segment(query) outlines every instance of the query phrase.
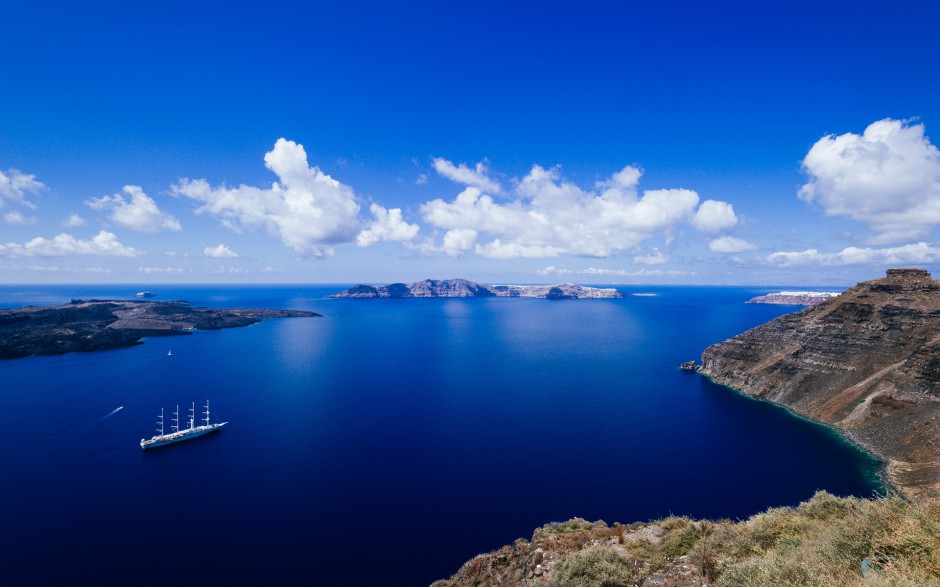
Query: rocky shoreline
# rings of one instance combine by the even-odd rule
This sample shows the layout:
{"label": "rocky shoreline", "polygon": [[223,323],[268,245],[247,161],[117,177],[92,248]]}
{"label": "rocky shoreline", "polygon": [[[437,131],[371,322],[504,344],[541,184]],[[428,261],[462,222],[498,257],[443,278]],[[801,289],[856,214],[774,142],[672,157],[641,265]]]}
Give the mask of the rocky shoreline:
{"label": "rocky shoreline", "polygon": [[185,335],[195,330],[211,330],[247,326],[265,319],[288,317],[320,317],[318,313],[302,311],[257,309],[214,309],[194,307],[183,301],[160,301],[73,300],[69,305],[45,307],[30,306],[9,310],[0,310],[0,359],[21,358],[36,355],[50,355],[120,348],[140,344],[143,337]]}
{"label": "rocky shoreline", "polygon": [[892,269],[881,279],[863,282],[826,303],[781,317],[704,350],[701,365],[688,362],[681,367],[695,370],[714,381],[746,395],[778,404],[805,418],[836,429],[842,436],[884,463],[883,481],[910,499],[940,495],[940,335],[940,283],[921,269]]}

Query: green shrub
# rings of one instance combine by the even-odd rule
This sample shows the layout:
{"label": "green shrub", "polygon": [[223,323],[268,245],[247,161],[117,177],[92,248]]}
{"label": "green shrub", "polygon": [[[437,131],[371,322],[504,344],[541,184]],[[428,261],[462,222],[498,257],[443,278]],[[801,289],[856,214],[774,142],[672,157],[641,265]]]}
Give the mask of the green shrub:
{"label": "green shrub", "polygon": [[555,587],[632,587],[639,575],[636,569],[636,564],[612,549],[599,547],[593,547],[575,553],[566,557],[559,562],[551,585]]}

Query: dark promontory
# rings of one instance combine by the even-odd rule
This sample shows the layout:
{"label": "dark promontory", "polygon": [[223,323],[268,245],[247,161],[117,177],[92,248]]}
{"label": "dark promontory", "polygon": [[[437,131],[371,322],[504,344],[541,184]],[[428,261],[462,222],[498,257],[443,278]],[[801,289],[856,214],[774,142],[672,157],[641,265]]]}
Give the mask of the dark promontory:
{"label": "dark promontory", "polygon": [[152,302],[147,301],[73,300],[69,305],[42,307],[30,306],[9,310],[0,310],[0,359],[19,358],[34,355],[50,355],[118,348],[139,344],[142,337],[190,334],[194,330],[210,330],[246,326],[267,318],[321,316],[313,312],[284,310],[252,309],[214,309],[194,307],[187,302],[175,301]]}
{"label": "dark promontory", "polygon": [[923,269],[891,269],[884,278],[860,283],[826,303],[778,318],[704,350],[700,372],[743,393],[783,405],[804,416],[832,426],[885,461],[890,478],[907,497],[940,494],[940,284]]}
{"label": "dark promontory", "polygon": [[386,285],[358,285],[327,297],[338,298],[456,298],[479,297],[523,297],[560,300],[565,299],[620,299],[624,295],[612,288],[596,288],[571,284],[543,285],[489,285],[461,279],[427,280],[410,283],[397,283]]}

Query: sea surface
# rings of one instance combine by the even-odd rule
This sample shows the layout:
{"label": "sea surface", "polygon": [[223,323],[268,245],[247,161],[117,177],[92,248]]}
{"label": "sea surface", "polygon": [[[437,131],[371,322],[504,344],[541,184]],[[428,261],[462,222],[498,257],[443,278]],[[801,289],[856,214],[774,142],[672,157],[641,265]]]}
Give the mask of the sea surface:
{"label": "sea surface", "polygon": [[[64,303],[73,298],[128,298],[142,289],[212,307],[257,307],[314,310],[326,317],[270,320],[245,328],[152,339],[128,349],[0,361],[0,576],[4,584],[172,584],[195,581],[203,583],[421,586],[454,573],[465,560],[530,534],[541,525],[574,517],[629,522],[674,515],[740,519],[772,506],[794,505],[822,489],[841,495],[869,496],[884,490],[876,476],[878,464],[825,428],[676,368],[680,362],[699,357],[704,348],[798,307],[744,304],[744,300],[774,289],[707,287],[620,287],[621,291],[656,294],[615,300],[554,301],[522,299],[329,300],[324,297],[344,286],[1,286],[0,307]],[[141,451],[138,440],[154,433],[156,414],[202,406],[210,398],[213,420],[229,421],[220,433],[160,449]]]}

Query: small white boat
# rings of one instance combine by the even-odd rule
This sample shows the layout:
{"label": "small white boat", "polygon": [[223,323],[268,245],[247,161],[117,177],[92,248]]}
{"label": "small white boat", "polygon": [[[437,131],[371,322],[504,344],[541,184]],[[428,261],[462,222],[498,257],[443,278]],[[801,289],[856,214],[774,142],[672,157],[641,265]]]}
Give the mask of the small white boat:
{"label": "small white boat", "polygon": [[172,350],[169,350],[167,354],[167,356],[172,356]]}

